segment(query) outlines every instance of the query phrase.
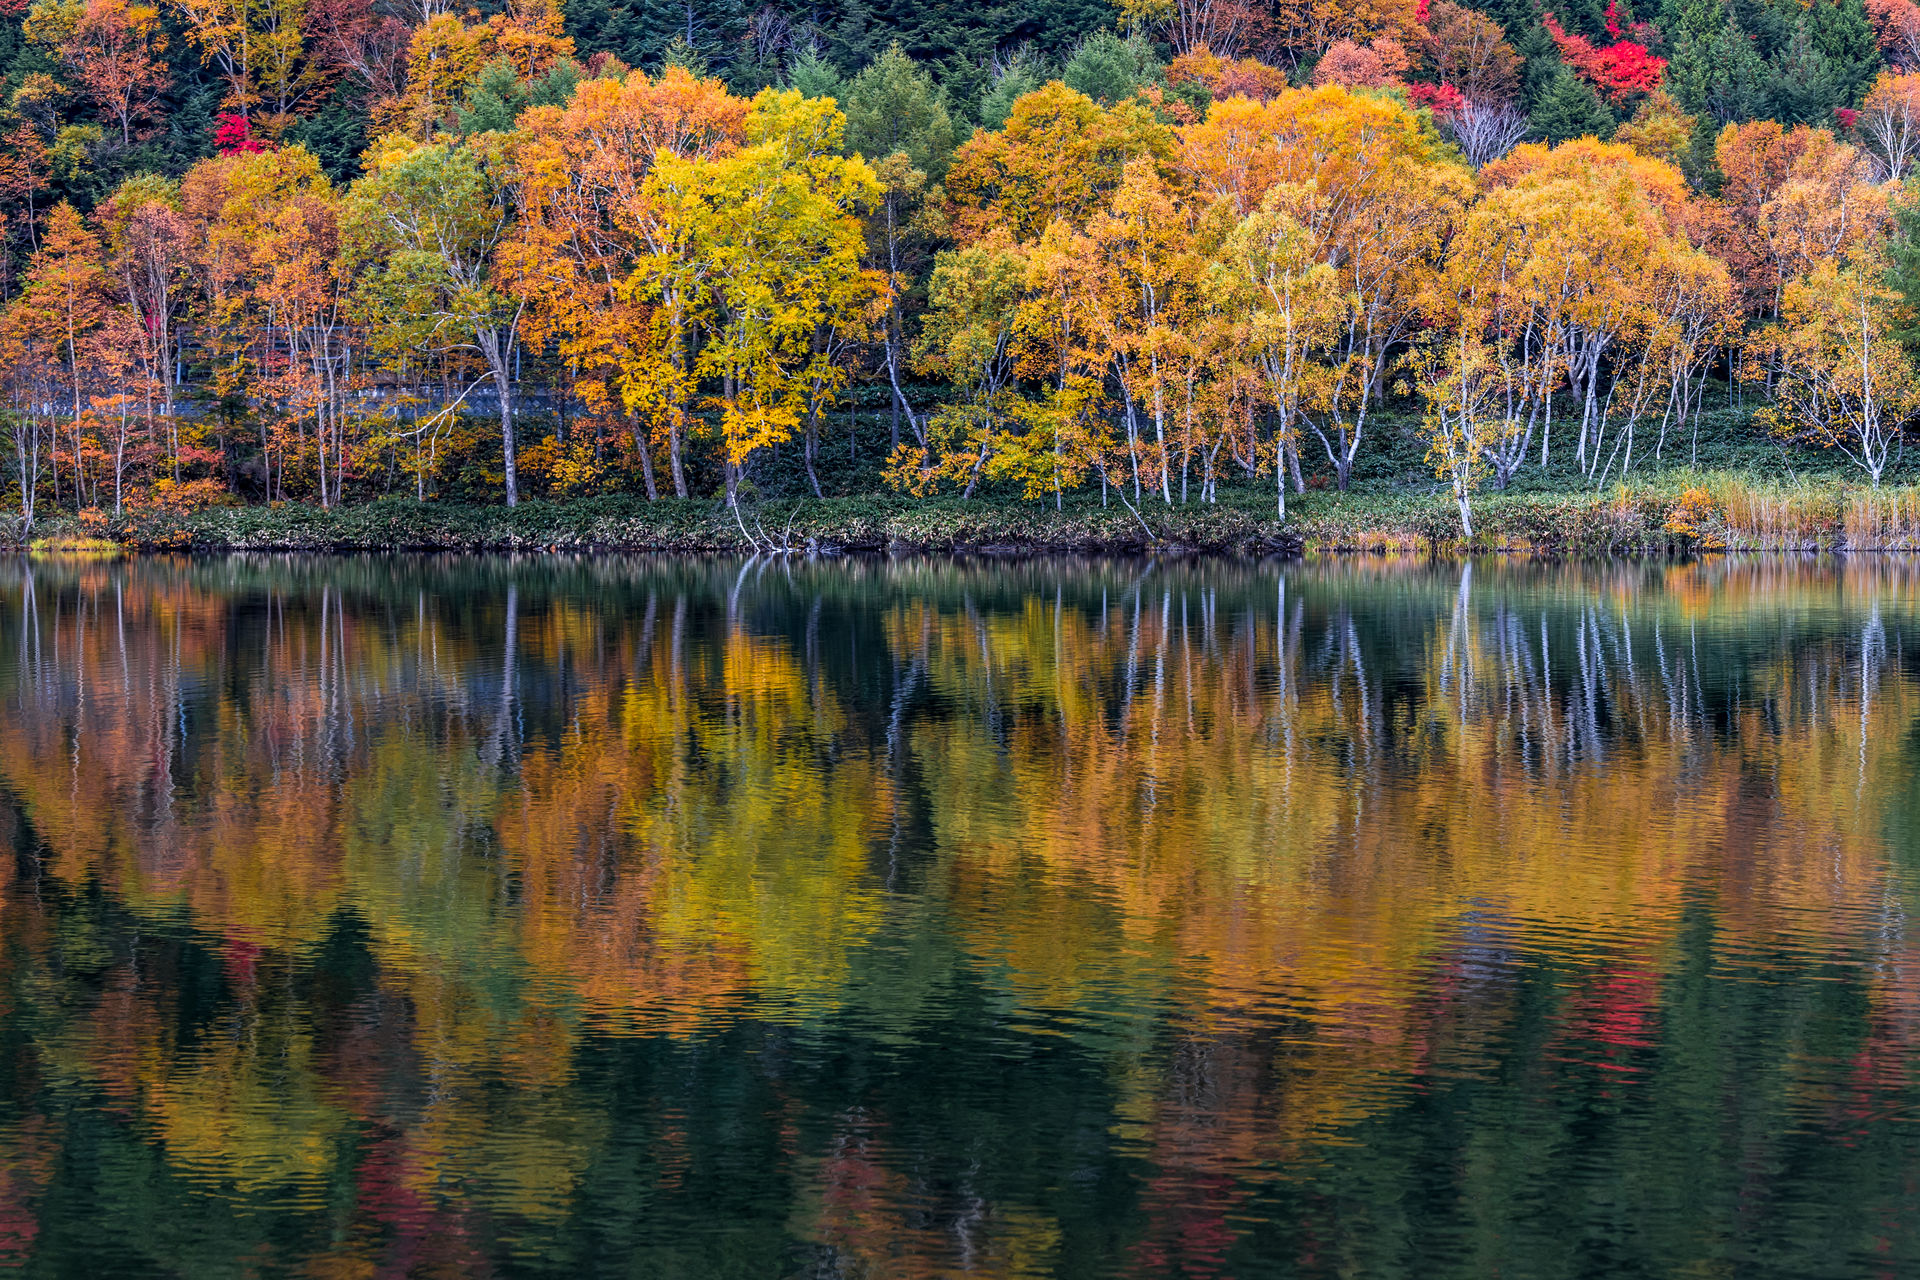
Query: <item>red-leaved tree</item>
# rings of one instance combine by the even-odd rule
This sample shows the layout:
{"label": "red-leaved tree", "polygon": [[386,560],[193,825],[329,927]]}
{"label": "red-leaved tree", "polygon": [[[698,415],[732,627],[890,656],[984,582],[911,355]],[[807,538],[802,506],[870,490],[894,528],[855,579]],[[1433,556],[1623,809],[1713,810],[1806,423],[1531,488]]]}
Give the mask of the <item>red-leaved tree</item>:
{"label": "red-leaved tree", "polygon": [[1624,32],[1619,19],[1618,0],[1610,0],[1606,13],[1607,30],[1614,43],[1600,48],[1584,36],[1569,34],[1551,12],[1543,16],[1543,23],[1565,63],[1596,89],[1616,104],[1659,87],[1667,60],[1650,52],[1645,43],[1625,37],[1645,34],[1644,24],[1635,24],[1632,29]]}
{"label": "red-leaved tree", "polygon": [[254,135],[248,118],[237,113],[226,113],[216,117],[214,140],[215,147],[222,155],[241,154],[257,154],[270,149],[270,143],[265,139]]}

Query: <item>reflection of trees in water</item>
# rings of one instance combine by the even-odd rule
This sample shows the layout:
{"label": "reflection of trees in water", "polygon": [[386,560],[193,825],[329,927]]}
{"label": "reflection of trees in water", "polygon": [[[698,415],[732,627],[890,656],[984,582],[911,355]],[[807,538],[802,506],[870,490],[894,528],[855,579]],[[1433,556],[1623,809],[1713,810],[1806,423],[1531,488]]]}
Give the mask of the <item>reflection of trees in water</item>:
{"label": "reflection of trees in water", "polygon": [[[172,1175],[260,1190],[356,1179],[354,1255],[432,1236],[454,1269],[506,1221],[559,1231],[632,1143],[672,1196],[713,1136],[666,1113],[728,1110],[693,1066],[705,1046],[760,1038],[738,1123],[778,1134],[766,1158],[788,1172],[793,1231],[842,1271],[904,1249],[927,1268],[1047,1269],[1068,1228],[954,1118],[934,1125],[947,1160],[931,1169],[910,1114],[792,1074],[823,1031],[907,1053],[946,1022],[1061,1045],[1098,1066],[1102,1141],[1149,1159],[1131,1265],[1203,1271],[1231,1253],[1274,1176],[1452,1086],[1496,1077],[1523,1052],[1564,1088],[1685,1092],[1675,1053],[1738,1061],[1765,1008],[1718,1012],[1697,990],[1715,963],[1768,965],[1809,1022],[1768,1033],[1769,1068],[1858,1033],[1854,1067],[1814,1089],[1780,1076],[1767,1115],[1845,1118],[1904,1085],[1917,1005],[1903,875],[1886,860],[1910,808],[1912,575],[1898,561],[1579,567],[1362,561],[1323,565],[427,560],[233,560],[18,566],[0,588],[0,770],[23,834],[5,902],[16,1060],[39,1081],[101,1099],[163,1141]],[[643,1032],[692,1075],[658,1080],[641,1134],[581,1078],[609,1036]],[[17,1121],[0,1199],[28,1230],[58,1142]],[[1844,963],[1865,1011],[1819,1030],[1815,969]],[[1415,1179],[1420,1158],[1403,1151],[1367,1176]],[[1564,1141],[1566,1117],[1528,1113]]]}

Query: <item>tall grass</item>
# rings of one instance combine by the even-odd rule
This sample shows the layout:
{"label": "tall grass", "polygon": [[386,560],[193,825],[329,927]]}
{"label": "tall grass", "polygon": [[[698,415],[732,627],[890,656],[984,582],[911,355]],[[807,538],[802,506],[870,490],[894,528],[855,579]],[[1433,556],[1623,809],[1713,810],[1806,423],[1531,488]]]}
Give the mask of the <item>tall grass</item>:
{"label": "tall grass", "polygon": [[1845,543],[1850,550],[1920,550],[1920,487],[1904,486],[1897,488],[1857,491],[1850,495],[1844,519]]}
{"label": "tall grass", "polygon": [[1721,523],[1720,538],[1730,550],[1775,551],[1839,550],[1860,551],[1920,551],[1920,487],[1909,485],[1877,488],[1832,482],[1792,485],[1717,472],[1699,478],[1698,485],[1709,493]]}

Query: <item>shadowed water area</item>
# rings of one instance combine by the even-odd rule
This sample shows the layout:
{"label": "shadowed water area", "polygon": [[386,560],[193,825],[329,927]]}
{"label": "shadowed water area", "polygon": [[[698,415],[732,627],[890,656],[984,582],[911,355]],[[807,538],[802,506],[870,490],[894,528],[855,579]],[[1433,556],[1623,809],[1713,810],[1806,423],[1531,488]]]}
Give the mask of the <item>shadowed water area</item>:
{"label": "shadowed water area", "polygon": [[1920,565],[1897,560],[1659,565],[838,561],[239,558],[0,566],[0,1131],[0,1262],[38,1275],[577,1276],[1896,1276],[1920,1273]]}

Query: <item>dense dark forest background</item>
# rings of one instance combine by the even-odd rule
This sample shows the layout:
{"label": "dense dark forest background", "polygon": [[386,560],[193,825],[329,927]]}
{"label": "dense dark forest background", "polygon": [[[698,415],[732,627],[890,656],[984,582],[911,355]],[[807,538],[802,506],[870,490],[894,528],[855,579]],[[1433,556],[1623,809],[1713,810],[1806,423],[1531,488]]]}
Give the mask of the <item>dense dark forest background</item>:
{"label": "dense dark forest background", "polygon": [[[132,174],[177,177],[221,148],[221,121],[229,113],[253,116],[255,135],[307,146],[336,183],[356,176],[381,98],[405,94],[409,45],[434,18],[448,14],[471,26],[501,15],[499,5],[443,6],[432,0],[160,0],[156,8],[133,0],[15,0],[0,21],[0,183],[6,194],[8,247],[16,260],[33,242],[32,217],[64,199],[89,211]],[[930,72],[956,122],[997,125],[1006,107],[1005,81],[1026,89],[1066,70],[1069,83],[1165,79],[1165,63],[1193,46],[1266,63],[1298,83],[1310,82],[1337,34],[1424,33],[1428,49],[1404,39],[1406,80],[1439,84],[1462,53],[1443,42],[1485,38],[1431,25],[1429,4],[1183,0],[1162,9],[1128,10],[1095,0],[1025,0],[1017,4],[943,0],[884,0],[752,7],[743,0],[570,0],[561,18],[574,61],[590,68],[611,59],[648,71],[674,61],[708,71],[742,95],[772,84],[824,89],[851,79],[894,44]],[[1597,84],[1569,73],[1568,42],[1665,59],[1664,88],[1704,135],[1703,158],[1718,126],[1757,118],[1827,126],[1859,104],[1880,71],[1920,51],[1920,7],[1898,0],[1666,0],[1635,14],[1618,1],[1566,0],[1547,9],[1531,0],[1494,0],[1462,7],[1491,19],[1518,66],[1515,94],[1539,138],[1555,140],[1574,128],[1606,135],[1629,114]],[[258,56],[243,89],[226,61],[237,32],[278,48]],[[134,120],[124,132],[111,102],[142,49],[155,65],[136,76]],[[1132,66],[1112,66],[1115,42],[1088,41],[1114,31],[1137,32]],[[99,48],[127,44],[136,56],[106,67]]]}

